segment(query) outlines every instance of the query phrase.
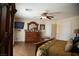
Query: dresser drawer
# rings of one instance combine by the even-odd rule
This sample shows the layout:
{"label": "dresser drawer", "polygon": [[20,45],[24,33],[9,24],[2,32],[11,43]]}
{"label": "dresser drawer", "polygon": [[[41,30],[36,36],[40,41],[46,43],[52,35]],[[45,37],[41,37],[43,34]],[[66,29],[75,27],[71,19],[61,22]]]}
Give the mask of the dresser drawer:
{"label": "dresser drawer", "polygon": [[25,38],[25,40],[31,42],[32,41],[36,42],[40,41],[41,36],[40,32],[26,32],[25,35],[26,33]]}

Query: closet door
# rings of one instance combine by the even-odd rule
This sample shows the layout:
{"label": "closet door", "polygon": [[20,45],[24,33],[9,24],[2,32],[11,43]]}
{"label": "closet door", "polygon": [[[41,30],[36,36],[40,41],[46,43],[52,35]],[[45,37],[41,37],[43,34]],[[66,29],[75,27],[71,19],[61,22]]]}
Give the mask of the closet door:
{"label": "closet door", "polygon": [[6,56],[4,55],[9,56],[11,55],[12,57],[13,53],[13,24],[14,16],[16,9],[15,8],[15,4],[11,4],[5,3],[4,4],[0,4],[0,55]]}

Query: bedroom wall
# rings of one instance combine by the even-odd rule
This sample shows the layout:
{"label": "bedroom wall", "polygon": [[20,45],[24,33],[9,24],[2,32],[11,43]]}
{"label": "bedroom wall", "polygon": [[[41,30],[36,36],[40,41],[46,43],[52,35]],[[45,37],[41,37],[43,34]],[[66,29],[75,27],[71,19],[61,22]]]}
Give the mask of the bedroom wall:
{"label": "bedroom wall", "polygon": [[61,20],[58,20],[56,21],[57,25],[57,36],[56,34],[57,39],[64,40],[68,40],[75,35],[73,33],[74,29],[75,29],[79,28],[79,16],[75,16],[73,17]]}
{"label": "bedroom wall", "polygon": [[16,36],[15,41],[25,41],[25,30],[27,30],[27,23],[32,22],[30,21],[34,21],[38,23],[39,24],[45,24],[45,29],[46,30],[42,31],[42,37],[48,36],[46,37],[51,37],[51,38],[55,36],[55,34],[51,34],[53,33],[51,32],[56,33],[52,31],[53,27],[53,23],[55,25],[53,21],[51,20],[29,20],[25,19],[27,20],[23,19],[16,19],[17,23],[18,21],[25,22],[24,29],[23,29],[19,31],[16,29],[15,31],[16,35],[15,38]]}
{"label": "bedroom wall", "polygon": [[[73,33],[74,29],[75,29],[79,28],[79,16],[75,16],[73,17],[64,19],[52,21],[50,20],[51,21],[46,20],[48,21],[44,20],[28,20],[20,19],[15,21],[20,21],[25,22],[24,30],[23,28],[21,31],[15,30],[16,35],[15,40],[16,41],[25,41],[25,30],[27,30],[27,23],[32,22],[30,21],[34,21],[40,24],[45,24],[46,28],[45,32],[44,30],[43,33],[43,38],[45,36],[52,37],[56,36],[57,39],[62,40],[69,40],[74,34]],[[55,32],[56,32],[56,33],[55,34]]]}

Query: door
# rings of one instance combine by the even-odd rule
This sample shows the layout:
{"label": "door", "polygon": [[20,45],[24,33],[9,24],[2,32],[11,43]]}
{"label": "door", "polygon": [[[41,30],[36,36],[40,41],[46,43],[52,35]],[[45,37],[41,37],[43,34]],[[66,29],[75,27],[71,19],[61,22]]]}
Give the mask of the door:
{"label": "door", "polygon": [[62,23],[61,25],[60,38],[60,39],[65,40],[69,40],[71,37],[71,22],[67,21],[69,22]]}
{"label": "door", "polygon": [[4,3],[0,4],[0,55],[6,56],[4,55],[8,56],[12,56],[13,54],[13,27],[14,15],[16,11],[15,6],[15,4],[11,3],[13,4],[7,3]]}

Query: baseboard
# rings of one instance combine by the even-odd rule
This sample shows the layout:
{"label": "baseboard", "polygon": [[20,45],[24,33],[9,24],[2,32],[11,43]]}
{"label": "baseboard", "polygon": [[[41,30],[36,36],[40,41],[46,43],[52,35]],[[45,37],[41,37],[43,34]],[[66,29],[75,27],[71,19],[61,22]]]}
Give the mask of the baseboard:
{"label": "baseboard", "polygon": [[14,43],[17,42],[15,43],[20,43],[21,42],[21,43],[26,41],[15,41]]}

